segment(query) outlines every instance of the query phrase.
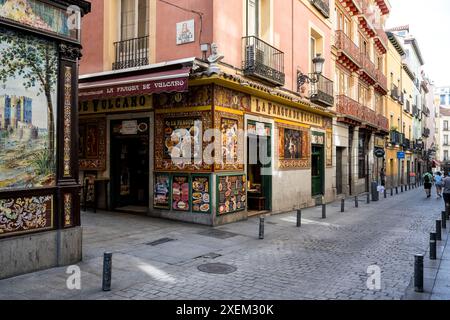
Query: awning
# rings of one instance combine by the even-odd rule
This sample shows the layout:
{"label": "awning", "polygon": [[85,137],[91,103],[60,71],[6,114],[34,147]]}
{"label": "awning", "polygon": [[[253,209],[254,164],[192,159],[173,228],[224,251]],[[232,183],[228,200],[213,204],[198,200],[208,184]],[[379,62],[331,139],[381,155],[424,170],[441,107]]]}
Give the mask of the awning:
{"label": "awning", "polygon": [[131,96],[135,95],[176,92],[183,92],[188,90],[188,78],[191,67],[185,67],[180,69],[125,77],[89,82],[84,82],[79,84],[79,100],[89,100]]}

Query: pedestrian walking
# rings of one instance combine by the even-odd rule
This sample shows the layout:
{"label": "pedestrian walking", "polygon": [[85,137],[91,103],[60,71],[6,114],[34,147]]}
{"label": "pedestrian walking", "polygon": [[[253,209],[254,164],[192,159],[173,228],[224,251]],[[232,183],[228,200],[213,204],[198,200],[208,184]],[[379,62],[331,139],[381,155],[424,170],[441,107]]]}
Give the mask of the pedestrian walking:
{"label": "pedestrian walking", "polygon": [[431,173],[430,172],[426,172],[423,177],[424,183],[424,188],[428,199],[429,198],[431,197],[431,192],[433,177]]}
{"label": "pedestrian walking", "polygon": [[437,198],[442,198],[442,194],[443,180],[442,173],[438,171],[435,175],[434,179],[435,181],[435,185],[437,194]]}
{"label": "pedestrian walking", "polygon": [[446,205],[450,205],[450,179],[449,174],[448,172],[444,172],[444,176],[442,185],[443,193],[443,198]]}

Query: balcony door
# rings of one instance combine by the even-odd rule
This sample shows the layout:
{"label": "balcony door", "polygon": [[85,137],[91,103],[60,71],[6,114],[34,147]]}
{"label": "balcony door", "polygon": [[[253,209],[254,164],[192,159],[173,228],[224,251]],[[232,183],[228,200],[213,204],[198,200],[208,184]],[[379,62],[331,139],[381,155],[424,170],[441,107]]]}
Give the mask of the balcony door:
{"label": "balcony door", "polygon": [[260,4],[260,0],[247,0],[247,27],[246,25],[247,31],[246,29],[247,36],[252,36],[259,37],[259,18]]}
{"label": "balcony door", "polygon": [[119,41],[115,43],[116,61],[116,65],[113,69],[120,69],[139,66],[148,64],[148,45],[149,23],[149,0],[120,0],[120,20]]}

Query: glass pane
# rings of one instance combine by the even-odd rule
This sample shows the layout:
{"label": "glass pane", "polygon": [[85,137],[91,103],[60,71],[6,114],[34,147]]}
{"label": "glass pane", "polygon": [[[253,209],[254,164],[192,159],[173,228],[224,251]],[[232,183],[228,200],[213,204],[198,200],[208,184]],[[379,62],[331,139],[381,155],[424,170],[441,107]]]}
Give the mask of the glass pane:
{"label": "glass pane", "polygon": [[247,5],[247,28],[248,36],[258,36],[258,10],[259,0],[248,0]]}
{"label": "glass pane", "polygon": [[121,40],[126,40],[131,39],[135,37],[135,0],[121,0]]}
{"label": "glass pane", "polygon": [[139,0],[138,7],[138,37],[144,37],[148,35],[149,26],[148,9],[148,0]]}

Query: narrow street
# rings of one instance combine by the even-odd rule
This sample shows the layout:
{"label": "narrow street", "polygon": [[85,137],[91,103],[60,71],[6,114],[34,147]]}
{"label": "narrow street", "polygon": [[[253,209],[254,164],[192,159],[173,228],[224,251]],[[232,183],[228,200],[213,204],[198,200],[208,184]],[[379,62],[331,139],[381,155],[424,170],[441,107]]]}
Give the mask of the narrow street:
{"label": "narrow street", "polygon": [[[360,197],[359,208],[355,208],[353,199],[346,200],[346,213],[340,213],[340,201],[327,206],[327,219],[321,219],[322,212],[320,207],[303,210],[302,228],[296,228],[296,213],[290,213],[267,217],[265,225],[265,240],[258,240],[259,218],[252,218],[247,221],[214,228],[117,213],[82,213],[83,237],[83,262],[77,265],[82,269],[81,290],[69,290],[66,286],[66,268],[56,268],[0,281],[0,299],[225,299],[403,299],[412,279],[414,255],[428,251],[429,232],[434,231],[436,219],[440,219],[444,201],[436,199],[434,189],[432,199],[426,199],[423,189],[419,188],[395,195],[367,204],[365,196]],[[110,292],[102,292],[102,260],[104,251],[113,251],[112,288]],[[367,269],[371,264],[381,267],[381,290],[368,290],[366,283],[368,278]],[[231,266],[228,274],[204,273],[197,268],[206,263],[221,263]],[[161,239],[160,244],[151,243]]]}

